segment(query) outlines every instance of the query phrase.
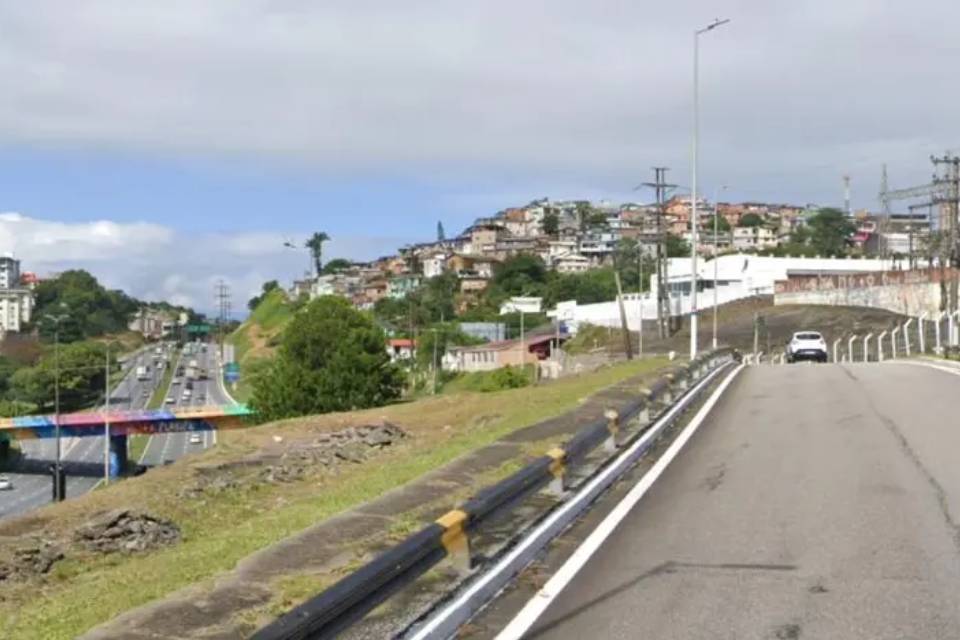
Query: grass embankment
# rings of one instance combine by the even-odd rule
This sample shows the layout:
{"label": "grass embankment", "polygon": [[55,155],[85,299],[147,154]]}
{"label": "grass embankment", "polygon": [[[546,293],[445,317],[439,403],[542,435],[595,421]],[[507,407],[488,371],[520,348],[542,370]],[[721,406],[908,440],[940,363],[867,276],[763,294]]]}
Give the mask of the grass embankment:
{"label": "grass embankment", "polygon": [[[31,584],[13,584],[3,588],[4,607],[0,608],[0,636],[10,640],[71,638],[119,614],[194,583],[208,583],[249,554],[296,533],[317,522],[361,504],[525,426],[574,409],[586,396],[630,377],[662,367],[666,361],[653,359],[623,363],[546,385],[489,393],[450,393],[414,402],[357,412],[308,417],[223,434],[216,448],[76,499],[41,509],[24,519],[0,522],[0,538],[33,531],[66,538],[95,511],[132,505],[177,522],[185,536],[181,544],[146,555],[112,556],[81,555],[75,548],[53,570],[41,589]],[[249,482],[227,492],[205,494],[200,500],[183,499],[178,492],[195,481],[197,467],[237,460],[276,445],[276,439],[313,441],[317,433],[385,419],[404,428],[411,436],[365,464],[343,467],[336,473],[316,473],[299,481],[281,484]]]}
{"label": "grass embankment", "polygon": [[276,289],[267,294],[246,320],[232,333],[227,337],[227,341],[234,346],[234,355],[241,368],[241,377],[235,389],[231,389],[231,394],[240,402],[246,402],[253,391],[243,370],[256,360],[272,357],[279,334],[292,318],[294,313],[294,305],[288,300],[284,290]]}
{"label": "grass embankment", "polygon": [[128,459],[131,463],[138,464],[145,450],[149,443],[151,435],[132,435],[128,437]]}
{"label": "grass embankment", "polygon": [[146,407],[148,409],[158,409],[164,407],[164,402],[170,390],[171,383],[175,370],[179,363],[180,351],[173,350],[170,359],[164,368],[162,377],[160,383],[153,393]]}

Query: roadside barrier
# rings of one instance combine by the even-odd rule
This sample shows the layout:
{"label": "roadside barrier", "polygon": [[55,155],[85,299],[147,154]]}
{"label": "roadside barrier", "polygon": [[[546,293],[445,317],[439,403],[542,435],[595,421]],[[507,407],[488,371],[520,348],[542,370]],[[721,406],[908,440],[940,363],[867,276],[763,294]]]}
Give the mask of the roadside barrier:
{"label": "roadside barrier", "polygon": [[631,421],[638,422],[642,429],[651,423],[651,411],[663,412],[695,382],[740,357],[733,349],[720,349],[703,355],[684,366],[670,368],[651,384],[638,390],[638,397],[620,411],[608,410],[603,418],[584,426],[563,445],[555,447],[506,478],[479,491],[475,496],[384,552],[326,590],[288,612],[254,634],[254,640],[291,640],[332,638],[355,623],[397,591],[409,584],[444,559],[450,559],[459,570],[466,572],[473,568],[475,562],[470,553],[470,536],[482,526],[532,494],[542,490],[557,494],[565,490],[569,470],[601,445],[611,453],[620,446],[621,427]]}

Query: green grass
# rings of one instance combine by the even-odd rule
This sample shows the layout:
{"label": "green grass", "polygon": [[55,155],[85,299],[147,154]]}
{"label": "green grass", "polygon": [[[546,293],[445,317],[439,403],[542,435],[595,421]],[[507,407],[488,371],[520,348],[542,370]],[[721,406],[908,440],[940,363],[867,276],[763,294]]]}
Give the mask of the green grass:
{"label": "green grass", "polygon": [[[102,509],[131,503],[179,522],[185,539],[176,546],[146,555],[70,558],[56,565],[55,578],[40,591],[28,585],[5,594],[6,604],[0,610],[0,635],[9,640],[72,638],[125,611],[164,596],[193,583],[209,582],[250,554],[298,532],[315,523],[363,503],[527,425],[575,408],[586,396],[629,377],[662,367],[666,361],[652,359],[619,364],[585,375],[564,379],[549,385],[484,394],[464,393],[372,410],[354,418],[368,420],[377,415],[416,430],[415,437],[378,457],[376,463],[345,468],[335,476],[312,478],[282,486],[253,482],[238,490],[207,496],[201,502],[183,501],[175,493],[190,477],[191,466],[180,463],[56,506],[58,526],[74,527],[89,515],[78,510]],[[301,423],[294,422],[225,435],[217,451],[209,452],[218,460],[250,454],[250,447],[242,445],[243,438],[265,438],[270,434],[295,433]]]}
{"label": "green grass", "polygon": [[135,464],[139,462],[150,440],[150,436],[137,434],[128,437],[128,457],[129,461]]}
{"label": "green grass", "polygon": [[165,366],[163,376],[160,383],[152,395],[146,407],[148,409],[158,409],[164,407],[164,402],[170,390],[170,384],[178,362],[179,356],[179,351],[174,351],[171,356],[168,366]]}
{"label": "green grass", "polygon": [[228,341],[234,345],[236,361],[242,363],[247,355],[254,346],[250,331],[256,330],[258,334],[265,336],[276,335],[292,319],[294,312],[291,304],[282,290],[277,289],[268,293],[259,304],[251,313],[247,320],[228,337]]}

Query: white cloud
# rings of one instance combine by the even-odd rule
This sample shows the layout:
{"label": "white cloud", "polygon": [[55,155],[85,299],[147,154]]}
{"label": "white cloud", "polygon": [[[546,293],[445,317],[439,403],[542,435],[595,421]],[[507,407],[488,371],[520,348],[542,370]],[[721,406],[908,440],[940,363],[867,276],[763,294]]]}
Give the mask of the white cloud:
{"label": "white cloud", "polygon": [[[209,312],[216,308],[214,294],[216,282],[223,279],[231,289],[233,311],[238,315],[245,313],[247,300],[258,292],[263,282],[276,278],[287,284],[309,267],[309,257],[305,249],[292,250],[282,245],[288,240],[300,247],[306,234],[283,236],[270,232],[252,232],[232,234],[182,234],[164,226],[145,222],[121,223],[106,221],[67,223],[34,218],[18,213],[0,213],[0,253],[11,253],[21,260],[21,269],[45,275],[73,268],[87,269],[108,287],[121,289],[139,298],[151,301],[164,300]],[[395,238],[340,237],[332,239],[326,247],[326,255],[362,260],[393,251],[404,242]]]}
{"label": "white cloud", "polygon": [[702,48],[703,170],[746,189],[762,179],[787,189],[839,187],[839,174],[853,170],[856,184],[875,183],[881,161],[892,163],[895,175],[924,179],[930,170],[923,162],[931,146],[956,144],[953,109],[959,91],[944,79],[959,48],[952,29],[960,15],[960,4],[943,2],[879,3],[867,0],[784,2],[682,0],[659,5],[611,0],[589,3],[571,0],[491,1],[471,4],[443,2],[173,0],[161,3],[128,0],[52,1],[40,4],[0,0],[0,77],[4,77],[4,100],[0,102],[0,136],[29,143],[92,145],[159,152],[263,153],[336,171],[405,170],[425,175],[461,174],[471,168],[560,173],[626,185],[645,175],[648,165],[665,163],[682,170],[688,161],[691,29],[719,14],[733,18],[732,24],[708,35]]}

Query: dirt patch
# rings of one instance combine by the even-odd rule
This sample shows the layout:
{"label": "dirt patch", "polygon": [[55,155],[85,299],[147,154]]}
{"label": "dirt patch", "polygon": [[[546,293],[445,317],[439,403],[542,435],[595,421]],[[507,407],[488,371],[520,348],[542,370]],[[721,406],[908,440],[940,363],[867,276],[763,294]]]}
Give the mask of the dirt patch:
{"label": "dirt patch", "polygon": [[54,541],[48,540],[37,540],[32,543],[20,546],[13,550],[12,556],[4,562],[0,562],[0,583],[8,581],[24,581],[47,574],[56,562],[64,558],[64,554],[61,545]]}
{"label": "dirt patch", "polygon": [[180,529],[175,523],[146,513],[129,509],[117,509],[98,516],[79,528],[74,535],[74,540],[87,550],[102,553],[127,552],[142,552],[173,544],[181,539]]}

